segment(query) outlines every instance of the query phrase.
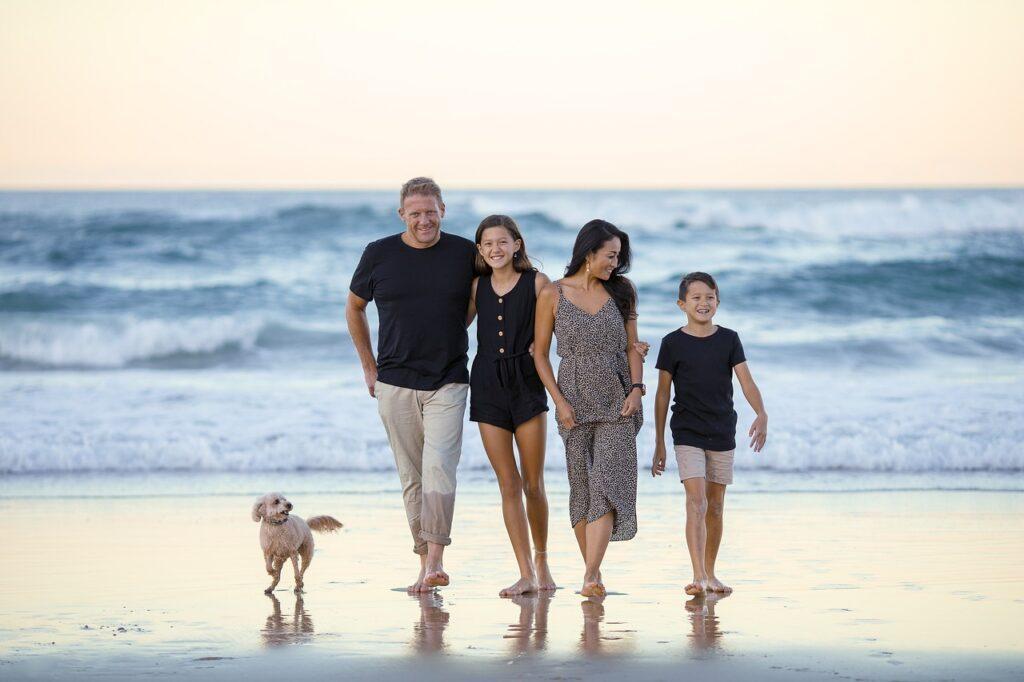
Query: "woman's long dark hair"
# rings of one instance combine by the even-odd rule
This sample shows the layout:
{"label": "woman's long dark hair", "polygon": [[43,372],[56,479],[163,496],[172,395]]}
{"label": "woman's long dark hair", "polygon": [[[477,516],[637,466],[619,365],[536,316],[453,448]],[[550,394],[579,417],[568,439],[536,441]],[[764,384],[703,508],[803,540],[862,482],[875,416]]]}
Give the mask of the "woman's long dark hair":
{"label": "woman's long dark hair", "polygon": [[[483,232],[487,229],[493,227],[501,227],[508,231],[513,240],[518,240],[522,243],[520,249],[513,257],[513,268],[517,273],[535,269],[527,254],[526,245],[518,226],[512,218],[505,215],[496,214],[485,217],[478,226],[475,237],[475,243],[479,247],[481,243]],[[474,262],[474,267],[477,274],[482,275],[491,275],[492,269],[477,250]]]}
{"label": "woman's long dark hair", "polygon": [[624,320],[636,319],[637,296],[632,282],[622,275],[630,270],[631,259],[628,235],[609,222],[599,219],[594,219],[584,225],[579,232],[575,241],[571,258],[565,270],[565,276],[575,275],[585,264],[586,257],[598,251],[606,243],[613,238],[619,238],[621,245],[618,258],[618,264],[607,281],[602,282],[605,288],[613,299]]}

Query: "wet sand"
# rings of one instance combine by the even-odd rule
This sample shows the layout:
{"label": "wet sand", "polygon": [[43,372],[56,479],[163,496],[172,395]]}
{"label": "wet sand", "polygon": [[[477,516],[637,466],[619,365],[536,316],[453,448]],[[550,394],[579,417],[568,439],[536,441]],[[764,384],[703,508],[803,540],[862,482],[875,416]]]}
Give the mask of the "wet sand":
{"label": "wet sand", "polygon": [[349,487],[332,478],[288,494],[301,517],[331,513],[347,525],[339,535],[317,535],[317,550],[300,599],[294,593],[290,566],[273,596],[262,594],[267,584],[254,523],[248,517],[254,493],[273,488],[274,475],[145,478],[23,479],[0,486],[0,525],[4,539],[0,562],[0,677],[7,679],[122,679],[176,675],[199,680],[286,675],[304,679],[535,677],[539,679],[672,679],[697,674],[719,679],[1003,680],[1024,678],[1024,644],[1018,628],[1024,616],[1024,493],[1008,491],[768,492],[730,491],[719,575],[737,591],[721,599],[687,599],[681,588],[690,579],[682,536],[682,490],[676,481],[641,479],[638,538],[611,546],[603,574],[611,594],[601,604],[576,595],[583,569],[567,521],[566,486],[549,473],[552,572],[562,588],[552,596],[499,599],[496,592],[518,577],[501,521],[496,484],[480,476],[461,479],[453,543],[444,562],[454,583],[435,594],[413,598],[400,589],[413,580],[415,563],[396,484],[390,476],[364,477]]}

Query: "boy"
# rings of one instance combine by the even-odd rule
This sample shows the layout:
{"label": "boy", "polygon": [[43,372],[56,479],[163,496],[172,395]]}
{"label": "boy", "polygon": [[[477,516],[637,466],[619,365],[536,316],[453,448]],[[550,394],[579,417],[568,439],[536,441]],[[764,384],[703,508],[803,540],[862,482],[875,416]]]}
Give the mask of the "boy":
{"label": "boy", "polygon": [[675,396],[671,426],[675,453],[686,494],[686,540],[693,568],[693,581],[684,587],[687,595],[700,595],[707,591],[725,593],[733,591],[715,576],[715,564],[722,536],[725,487],[732,483],[737,415],[733,408],[732,372],[738,378],[745,398],[757,415],[748,432],[753,450],[760,453],[767,437],[767,417],[760,393],[751,376],[738,335],[735,331],[712,324],[719,303],[719,291],[714,279],[708,273],[692,272],[681,280],[677,305],[686,315],[687,325],[663,337],[656,366],[660,371],[655,407],[656,446],[651,470],[654,477],[664,472],[666,457],[664,434],[670,389],[674,384]]}

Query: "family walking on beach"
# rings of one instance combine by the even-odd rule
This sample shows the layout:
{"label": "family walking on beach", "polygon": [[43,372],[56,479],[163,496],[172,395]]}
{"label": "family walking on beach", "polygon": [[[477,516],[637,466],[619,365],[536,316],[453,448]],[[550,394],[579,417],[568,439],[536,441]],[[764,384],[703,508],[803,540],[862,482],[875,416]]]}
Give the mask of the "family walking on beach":
{"label": "family walking on beach", "polygon": [[[443,566],[444,548],[450,544],[466,401],[498,480],[504,520],[521,577],[499,593],[506,596],[556,589],[547,562],[548,508],[543,478],[549,393],[566,453],[570,520],[584,563],[581,594],[593,598],[607,594],[600,567],[610,541],[631,539],[637,534],[637,435],[642,423],[643,362],[649,346],[637,339],[637,290],[626,277],[631,259],[628,234],[605,220],[591,220],[579,230],[564,277],[554,282],[532,267],[521,232],[511,217],[492,214],[479,223],[474,242],[440,230],[446,209],[437,183],[421,176],[402,186],[398,212],[406,231],[368,244],[352,277],[346,310],[348,328],[395,457],[419,572],[409,591],[426,593],[451,581]],[[664,337],[657,360],[659,379],[655,410],[656,445],[651,468],[652,476],[665,471],[664,433],[671,391],[675,394],[670,427],[686,499],[686,539],[694,572],[686,594],[731,591],[715,574],[726,486],[732,482],[736,419],[732,398],[733,372],[756,415],[748,433],[755,453],[764,446],[768,419],[736,332],[712,324],[720,296],[712,276],[698,272],[683,277],[678,302],[687,324]],[[375,356],[365,308],[372,300],[378,308],[378,342]],[[477,353],[468,372],[468,325],[477,321]],[[553,335],[560,360],[557,379],[548,355]]]}

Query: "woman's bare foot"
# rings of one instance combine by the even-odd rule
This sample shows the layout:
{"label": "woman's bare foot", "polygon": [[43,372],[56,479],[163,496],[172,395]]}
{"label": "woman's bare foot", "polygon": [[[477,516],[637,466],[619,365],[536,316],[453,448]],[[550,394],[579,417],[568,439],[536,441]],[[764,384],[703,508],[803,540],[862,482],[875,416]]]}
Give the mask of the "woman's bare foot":
{"label": "woman's bare foot", "polygon": [[584,584],[580,591],[580,595],[587,597],[602,597],[606,596],[606,588],[601,582],[594,580],[596,581],[590,581],[584,582]]}
{"label": "woman's bare foot", "polygon": [[515,584],[503,589],[499,592],[499,596],[504,597],[509,597],[538,592],[538,586],[535,579],[528,577],[522,577]]}
{"label": "woman's bare foot", "polygon": [[730,586],[726,585],[714,576],[709,576],[707,580],[707,589],[711,592],[729,594],[734,590]]}
{"label": "woman's bare foot", "polygon": [[535,562],[538,586],[539,591],[553,591],[557,588],[549,569],[546,557],[546,551],[539,551],[535,553]]}
{"label": "woman's bare foot", "polygon": [[684,591],[687,595],[693,596],[705,594],[706,589],[704,581],[696,580],[685,586]]}
{"label": "woman's bare foot", "polygon": [[423,579],[423,583],[430,588],[448,586],[450,583],[450,578],[440,565],[435,568],[429,568],[425,569],[425,573]]}

